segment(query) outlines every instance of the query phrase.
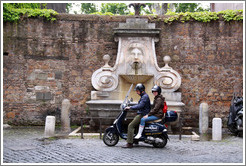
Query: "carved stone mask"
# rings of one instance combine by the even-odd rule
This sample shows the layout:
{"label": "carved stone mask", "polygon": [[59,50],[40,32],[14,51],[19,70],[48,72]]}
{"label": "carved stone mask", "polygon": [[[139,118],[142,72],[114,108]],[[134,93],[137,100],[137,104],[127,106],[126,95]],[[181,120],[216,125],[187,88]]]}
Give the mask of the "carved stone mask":
{"label": "carved stone mask", "polygon": [[143,63],[144,57],[142,50],[138,48],[134,48],[129,50],[130,54],[128,58],[128,62],[133,69],[137,67],[138,69],[141,68],[141,67]]}

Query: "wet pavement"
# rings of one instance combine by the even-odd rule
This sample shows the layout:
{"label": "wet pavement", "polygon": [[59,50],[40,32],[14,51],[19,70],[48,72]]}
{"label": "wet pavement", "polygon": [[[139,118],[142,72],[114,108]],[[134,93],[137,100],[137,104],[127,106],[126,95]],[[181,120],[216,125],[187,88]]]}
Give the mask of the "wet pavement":
{"label": "wet pavement", "polygon": [[169,135],[170,139],[165,148],[159,149],[147,144],[139,142],[140,144],[131,149],[120,148],[125,144],[125,140],[120,139],[119,143],[113,147],[109,147],[105,145],[98,135],[89,137],[85,135],[85,139],[80,139],[80,137],[56,138],[44,139],[43,135],[44,133],[44,128],[40,127],[18,127],[8,128],[3,130],[3,142],[2,166],[6,163],[22,163],[22,165],[29,163],[59,163],[59,165],[66,164],[85,164],[91,163],[95,164],[116,163],[122,164],[123,163],[147,163],[151,164],[155,163],[159,163],[160,165],[168,163],[190,164],[195,163],[219,163],[223,164],[228,163],[244,163],[244,139],[242,138],[229,135],[223,137],[222,141],[208,141],[204,140],[198,141],[191,141],[191,136],[183,136],[180,141],[178,135]]}

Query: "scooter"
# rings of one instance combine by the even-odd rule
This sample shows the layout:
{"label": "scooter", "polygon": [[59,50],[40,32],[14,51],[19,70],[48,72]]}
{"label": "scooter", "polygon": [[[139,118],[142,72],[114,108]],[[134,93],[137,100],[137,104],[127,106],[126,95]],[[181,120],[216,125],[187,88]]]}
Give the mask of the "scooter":
{"label": "scooter", "polygon": [[239,136],[243,134],[243,97],[235,97],[235,92],[234,94],[231,103],[230,109],[229,112],[228,120],[227,125],[229,130],[234,134]]}
{"label": "scooter", "polygon": [[[139,141],[141,141],[148,144],[152,144],[154,147],[159,148],[164,148],[166,145],[169,138],[167,133],[167,129],[165,125],[166,122],[172,122],[176,120],[178,116],[176,111],[167,111],[163,119],[160,119],[153,121],[146,122],[143,133],[142,132],[142,137],[138,139],[134,139],[134,143],[138,144]],[[126,100],[128,96],[132,86],[131,86],[129,90],[125,100],[121,106],[121,111],[113,123],[113,125],[107,128],[103,136],[103,142],[108,146],[114,146],[118,143],[119,139],[119,137],[126,140],[127,138],[127,132],[123,132],[127,129],[124,126],[124,122],[128,111],[124,109],[130,104],[130,100]],[[135,136],[137,132],[135,129]]]}

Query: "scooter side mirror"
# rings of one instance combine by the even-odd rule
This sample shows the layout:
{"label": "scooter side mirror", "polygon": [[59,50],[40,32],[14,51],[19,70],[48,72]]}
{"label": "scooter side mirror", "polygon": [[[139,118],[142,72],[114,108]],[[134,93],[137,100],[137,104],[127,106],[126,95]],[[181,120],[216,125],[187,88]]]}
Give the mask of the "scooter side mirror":
{"label": "scooter side mirror", "polygon": [[129,99],[127,103],[130,104],[132,101],[133,103],[133,98],[130,99],[130,101]]}

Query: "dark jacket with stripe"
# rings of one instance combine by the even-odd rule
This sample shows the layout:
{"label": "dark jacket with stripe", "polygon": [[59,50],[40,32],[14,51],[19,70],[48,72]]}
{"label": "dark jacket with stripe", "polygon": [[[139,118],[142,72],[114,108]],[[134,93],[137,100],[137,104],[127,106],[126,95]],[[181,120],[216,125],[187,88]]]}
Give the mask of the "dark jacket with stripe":
{"label": "dark jacket with stripe", "polygon": [[150,100],[148,94],[144,92],[145,93],[143,93],[140,95],[141,97],[137,105],[136,105],[129,107],[134,110],[138,110],[137,113],[138,114],[140,114],[144,116],[144,115],[148,114],[151,108]]}

